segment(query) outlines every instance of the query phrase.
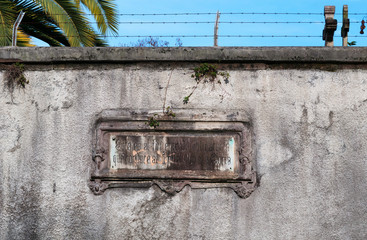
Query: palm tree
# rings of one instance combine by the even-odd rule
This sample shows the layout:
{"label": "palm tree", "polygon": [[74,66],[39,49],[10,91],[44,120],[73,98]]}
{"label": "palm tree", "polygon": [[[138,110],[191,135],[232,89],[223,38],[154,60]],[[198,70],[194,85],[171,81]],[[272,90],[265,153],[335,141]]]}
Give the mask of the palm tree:
{"label": "palm tree", "polygon": [[[102,46],[106,45],[100,35],[109,33],[116,34],[118,22],[117,19],[114,0],[0,0],[0,46],[7,46],[11,45],[11,41],[12,27],[18,14],[22,10],[25,14],[18,31],[18,46],[30,46],[30,36],[37,38],[47,43],[51,46]],[[97,21],[98,34],[89,24],[82,7],[87,8]]]}

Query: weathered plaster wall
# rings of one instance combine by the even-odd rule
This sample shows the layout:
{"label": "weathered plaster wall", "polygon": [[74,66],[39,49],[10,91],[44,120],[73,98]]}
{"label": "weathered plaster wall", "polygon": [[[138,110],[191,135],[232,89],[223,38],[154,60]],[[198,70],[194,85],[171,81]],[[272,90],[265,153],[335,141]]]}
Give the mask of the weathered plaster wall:
{"label": "weathered plaster wall", "polygon": [[[366,239],[367,235],[367,94],[367,48],[208,48],[136,49],[2,48],[0,58],[3,62],[24,61],[26,66],[25,75],[29,82],[25,89],[16,89],[11,100],[11,95],[5,86],[0,95],[0,239]],[[92,164],[92,138],[95,116],[105,109],[148,109],[152,111],[161,109],[168,80],[172,73],[167,92],[167,104],[179,110],[211,114],[221,111],[229,112],[240,111],[249,115],[256,141],[256,167],[260,185],[248,199],[240,199],[231,189],[191,189],[187,187],[179,194],[171,196],[154,187],[147,189],[110,189],[100,196],[95,196],[87,186]],[[230,73],[230,82],[221,86],[201,85],[187,106],[181,101],[191,90],[195,83],[191,76],[193,68],[198,65],[198,61],[219,62],[220,67]],[[5,85],[4,74],[6,67],[2,66],[0,72],[0,86]]]}

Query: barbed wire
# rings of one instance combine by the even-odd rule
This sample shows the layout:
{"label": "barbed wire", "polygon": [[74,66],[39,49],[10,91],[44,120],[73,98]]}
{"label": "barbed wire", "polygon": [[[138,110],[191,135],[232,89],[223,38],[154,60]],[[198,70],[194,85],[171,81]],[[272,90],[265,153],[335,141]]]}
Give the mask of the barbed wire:
{"label": "barbed wire", "polygon": [[[357,37],[357,38],[361,37],[365,37],[367,36],[359,35],[348,35],[348,39],[349,37],[353,38]],[[336,36],[337,37],[343,37],[341,36]],[[335,36],[334,36],[334,37],[335,37]]]}
{"label": "barbed wire", "polygon": [[[212,35],[116,35],[118,36],[107,35],[109,36],[103,35],[98,36],[101,38],[211,38],[214,36]],[[320,38],[323,36],[321,35],[218,35],[218,37],[223,38]],[[348,35],[349,38],[362,38],[367,36],[357,35]],[[80,36],[67,36],[67,38],[80,38]],[[5,38],[9,36],[7,36],[0,36],[0,38]],[[343,37],[341,36],[333,36],[337,38]],[[47,35],[51,37],[57,35]]]}
{"label": "barbed wire", "polygon": [[[213,38],[213,35],[115,35],[117,36],[109,35],[99,35],[100,38]],[[322,35],[218,35],[219,38],[322,38]],[[348,35],[349,38],[362,38],[367,36],[359,35]],[[80,38],[80,36],[67,36],[67,38]],[[340,35],[336,35],[338,36],[334,36],[334,38],[338,38],[343,37]],[[58,36],[60,35],[48,35],[49,37]],[[0,38],[6,38],[9,36],[0,36]]]}
{"label": "barbed wire", "polygon": [[[106,37],[114,37],[133,38],[150,38],[148,37],[157,38],[211,38],[214,36],[212,35],[156,35],[152,36],[148,35],[121,35],[117,36],[103,36]],[[218,35],[218,37],[225,38],[245,38],[259,37],[264,38],[275,37],[273,38],[280,37],[291,37],[295,38],[302,37],[323,37],[320,35]]]}
{"label": "barbed wire", "polygon": [[[175,16],[194,15],[215,15],[218,13],[214,12],[206,12],[197,13],[199,12],[195,13],[119,13],[114,15],[119,16]],[[323,13],[296,13],[298,12],[292,13],[278,13],[272,12],[274,13],[268,12],[270,13],[262,12],[222,12],[219,14],[224,15],[323,15]],[[106,15],[104,14],[100,14],[84,13],[80,13],[80,15],[92,15],[90,16],[99,15]],[[59,13],[61,14],[47,14],[48,16],[65,15],[69,15],[64,13]]]}
{"label": "barbed wire", "polygon": [[[274,12],[224,12],[219,14],[224,15],[324,15],[324,13],[320,12],[309,13],[295,12],[278,12],[280,13]],[[205,13],[201,12],[203,13],[128,13],[114,14],[117,16],[170,16],[189,15],[215,15],[218,13],[214,12],[209,12]],[[98,15],[106,15],[104,14],[103,14],[81,13],[79,14],[82,15],[93,16]],[[350,15],[363,15],[367,16],[367,13],[347,13]],[[47,14],[47,16],[67,15],[69,14]],[[335,13],[335,15],[344,15],[341,13]]]}
{"label": "barbed wire", "polygon": [[[111,35],[102,35],[99,37],[104,38],[211,38],[214,36],[212,35],[119,35],[115,36]],[[320,38],[323,36],[321,35],[218,35],[218,37],[225,38]],[[366,37],[364,36],[354,35],[356,36],[347,36],[350,37]],[[66,36],[69,38],[77,37],[80,38],[80,36]],[[55,35],[47,35],[51,37]],[[0,36],[1,37],[8,37],[6,36]],[[333,36],[336,37],[342,37],[340,36]]]}
{"label": "barbed wire", "polygon": [[[220,24],[323,24],[326,22],[322,21],[219,21]],[[213,24],[216,22],[214,21],[171,21],[167,22],[163,21],[142,21],[138,22],[134,21],[127,22],[118,22],[116,23],[123,24]],[[33,22],[22,22],[22,24],[38,24],[40,23],[35,21]],[[60,25],[60,23],[67,24],[72,24],[74,23],[66,22],[58,22]],[[350,23],[362,23],[359,21],[350,21]],[[4,22],[0,22],[0,24],[9,24],[5,22]],[[95,24],[98,22],[90,22],[89,23]],[[342,25],[342,22],[337,23]]]}
{"label": "barbed wire", "polygon": [[[219,21],[220,24],[323,24],[326,22],[322,21]],[[170,22],[148,22],[144,21],[146,22],[117,22],[120,24],[212,24],[216,22],[214,21],[190,21],[178,22],[174,21]],[[361,23],[358,21],[350,21],[350,23]]]}
{"label": "barbed wire", "polygon": [[[171,35],[166,35],[100,35],[100,37],[105,38],[179,38],[212,38],[213,34],[205,35]],[[219,24],[324,24],[326,21],[219,21]],[[321,35],[243,35],[239,34],[235,35],[227,34],[229,35],[217,35],[221,38],[321,38]],[[214,24],[216,21],[118,21],[119,24],[193,24]],[[325,13],[321,13],[313,12],[315,13],[289,12],[224,12],[220,15],[322,15]],[[180,15],[184,16],[191,15],[215,15],[218,13],[210,12],[205,13],[201,12],[202,13],[127,13],[115,14],[118,16],[176,16]],[[22,24],[39,24],[39,22],[34,22],[31,21],[27,22],[22,22]],[[349,15],[367,15],[367,13],[349,13]],[[105,15],[103,14],[98,14],[84,13],[83,15]],[[356,38],[365,37],[362,35],[351,36],[347,36]],[[81,36],[68,36],[68,38],[78,38]],[[350,23],[362,23],[359,21],[350,21]],[[0,21],[0,24],[8,24],[6,23]],[[56,15],[68,15],[66,14],[53,14]],[[96,24],[98,22],[93,21],[92,24]],[[59,22],[67,24],[71,22]],[[334,15],[343,15],[338,13],[337,13]],[[342,36],[334,36],[338,38]],[[342,24],[340,21],[338,24]]]}
{"label": "barbed wire", "polygon": [[[270,21],[223,21],[219,21],[219,23],[226,24],[322,24],[325,22],[321,21]],[[125,21],[123,22],[118,22],[116,23],[123,24],[213,24],[216,22],[214,21],[163,21],[142,21],[138,22],[134,21]],[[21,22],[24,24],[38,24],[40,23],[35,21],[33,22]],[[8,23],[2,22],[0,22],[0,24],[6,24]],[[57,22],[60,23],[71,23],[69,22]],[[98,22],[88,22],[94,24]],[[358,23],[360,22],[356,22],[354,23]]]}
{"label": "barbed wire", "polygon": [[[268,12],[270,13],[262,12],[222,12],[219,14],[224,15],[323,15],[323,13],[301,13],[297,12],[289,13],[284,13]],[[162,16],[181,15],[215,15],[218,13],[214,12],[209,12],[205,13],[128,13],[118,14],[116,15],[125,16]]]}
{"label": "barbed wire", "polygon": [[[323,36],[321,35],[218,35],[218,37],[223,38],[320,38]],[[119,35],[117,36],[101,36],[103,37],[114,38],[112,37],[131,38],[150,38],[148,37],[157,38],[207,38],[211,37],[212,39],[213,35]],[[364,36],[354,35],[356,36],[347,36],[350,37],[366,37]],[[339,35],[340,36],[333,36],[336,37],[343,37]]]}

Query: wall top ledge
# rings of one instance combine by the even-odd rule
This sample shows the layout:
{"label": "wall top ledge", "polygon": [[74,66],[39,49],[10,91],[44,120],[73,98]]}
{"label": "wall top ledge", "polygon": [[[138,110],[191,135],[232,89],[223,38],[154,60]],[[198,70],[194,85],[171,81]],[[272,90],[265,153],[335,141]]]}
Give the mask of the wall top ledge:
{"label": "wall top ledge", "polygon": [[270,63],[274,62],[311,63],[367,63],[367,47],[174,47],[160,48],[112,47],[77,47],[73,48],[67,47],[0,47],[0,63],[22,62],[35,63],[56,63],[79,62],[108,62],[112,63],[127,62],[217,62],[223,63],[228,62],[259,62]]}

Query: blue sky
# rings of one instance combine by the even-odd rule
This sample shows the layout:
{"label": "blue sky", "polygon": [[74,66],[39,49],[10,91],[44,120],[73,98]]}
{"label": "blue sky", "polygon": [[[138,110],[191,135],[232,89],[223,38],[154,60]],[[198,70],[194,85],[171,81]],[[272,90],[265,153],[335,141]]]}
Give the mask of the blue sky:
{"label": "blue sky", "polygon": [[[302,1],[292,0],[274,1],[270,0],[252,1],[229,0],[225,1],[221,0],[188,0],[184,1],[170,0],[153,1],[149,0],[131,1],[122,0],[124,1],[117,1],[119,14],[132,13],[182,13],[209,12],[214,13],[218,10],[223,13],[234,12],[266,12],[270,13],[277,12],[281,13],[298,12],[323,13],[324,5],[334,5],[338,14],[334,17],[338,20],[338,28],[335,33],[335,36],[340,36],[342,17],[341,15],[344,3],[349,6],[349,13],[367,13],[367,2],[364,0],[351,0],[343,2],[339,0],[331,1],[314,0]],[[321,36],[324,25],[323,23],[301,24],[231,24],[219,23],[218,35],[294,35]],[[119,29],[119,35],[213,35],[214,24],[139,24],[120,24]],[[311,38],[219,38],[218,43],[219,46],[323,46],[324,44],[321,37]],[[240,21],[296,21],[323,22],[324,18],[323,14],[319,15],[228,15],[222,14],[220,18],[221,22]],[[120,21],[215,21],[215,15],[190,15],[188,16],[119,16]],[[358,21],[359,23],[351,23],[350,36],[357,35],[363,37],[350,37],[348,41],[356,41],[358,46],[367,46],[367,41],[364,35],[359,34],[360,29],[360,22],[365,15],[349,15],[349,19],[353,22]],[[213,46],[213,38],[181,38],[184,46]],[[136,42],[138,38],[109,38],[109,42],[111,46],[120,46],[132,42]],[[341,46],[342,41],[340,37],[334,37],[335,46]],[[170,42],[173,46],[176,39],[160,38]]]}
{"label": "blue sky", "polygon": [[[222,14],[219,22],[242,21],[293,21],[324,22],[323,10],[325,5],[335,5],[337,15],[335,17],[338,21],[338,27],[334,36],[339,36],[342,24],[342,11],[344,3],[349,6],[349,13],[366,13],[367,20],[367,0],[351,0],[343,2],[339,0],[330,1],[320,0],[310,0],[306,1],[292,0],[275,1],[269,0],[254,1],[238,0],[179,0],[162,0],[158,1],[144,0],[134,1],[116,0],[119,14],[160,13],[216,13],[219,9],[220,13],[238,12],[287,13],[293,12],[304,13],[323,13],[319,15],[238,15]],[[300,24],[233,24],[219,23],[218,35],[294,35],[321,36],[324,27],[324,23]],[[119,24],[119,35],[140,36],[173,35],[213,35],[214,23],[208,24]],[[219,38],[218,46],[323,46],[324,42],[321,37],[312,37],[310,38]],[[178,21],[215,21],[215,15],[143,16],[128,16],[120,15],[119,22],[126,22],[163,21],[167,22]],[[351,25],[350,36],[357,35],[361,37],[349,37],[349,41],[356,41],[358,46],[367,46],[366,34],[360,35],[360,23],[365,15],[349,15]],[[183,46],[213,46],[213,38],[188,38],[182,37]],[[137,41],[139,38],[129,38],[117,37],[107,39],[110,46],[123,46]],[[177,38],[159,38],[169,42],[173,47]],[[341,46],[342,41],[340,37],[334,37],[335,46]]]}

